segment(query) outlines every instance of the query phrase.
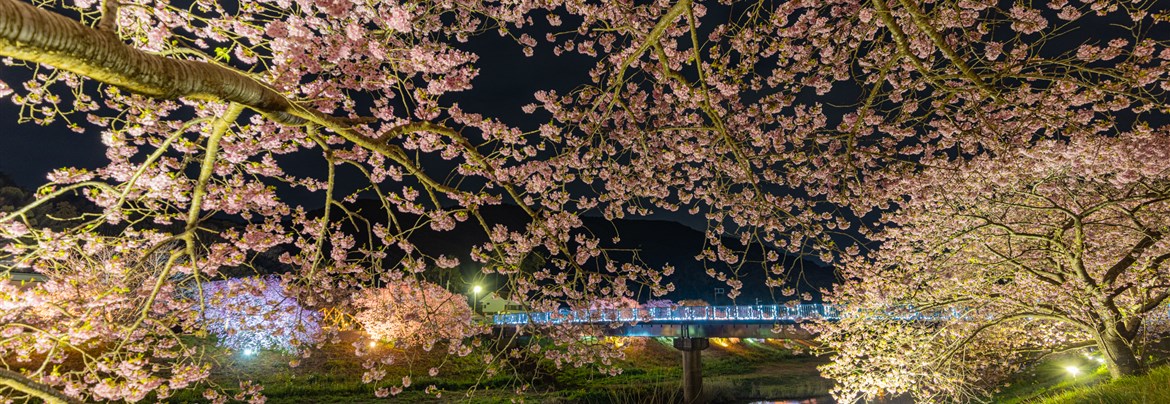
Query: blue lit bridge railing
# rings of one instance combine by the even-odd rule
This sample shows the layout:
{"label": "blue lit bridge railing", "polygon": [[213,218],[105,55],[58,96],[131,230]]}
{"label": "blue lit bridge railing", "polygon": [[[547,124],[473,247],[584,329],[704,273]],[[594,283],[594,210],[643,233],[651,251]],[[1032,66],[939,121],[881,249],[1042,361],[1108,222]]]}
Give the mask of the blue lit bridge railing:
{"label": "blue lit bridge railing", "polygon": [[[817,303],[792,305],[689,306],[636,308],[560,310],[552,312],[525,312],[493,315],[492,321],[495,326],[513,326],[531,324],[543,325],[564,324],[645,323],[697,323],[701,322],[742,323],[796,323],[816,319],[839,320],[840,310],[834,305]],[[871,315],[876,319],[903,321],[935,321],[962,318],[973,314],[952,310],[917,311],[909,307],[902,307]]]}
{"label": "blue lit bridge railing", "polygon": [[553,312],[535,312],[499,314],[493,316],[493,325],[553,324],[585,324],[622,322],[655,323],[730,322],[796,322],[818,318],[837,319],[838,310],[830,304],[801,304],[797,305],[694,306],[635,308],[562,310]]}

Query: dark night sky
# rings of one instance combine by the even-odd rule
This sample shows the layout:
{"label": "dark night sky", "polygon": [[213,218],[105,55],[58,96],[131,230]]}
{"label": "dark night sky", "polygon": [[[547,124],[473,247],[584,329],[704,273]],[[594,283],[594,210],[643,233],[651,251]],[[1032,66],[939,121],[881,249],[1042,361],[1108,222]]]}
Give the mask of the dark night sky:
{"label": "dark night sky", "polygon": [[[536,47],[536,57],[525,57],[520,46],[511,40],[490,32],[470,39],[469,43],[455,45],[478,55],[480,72],[471,91],[451,96],[444,103],[458,102],[464,110],[495,118],[526,131],[535,129],[550,117],[540,112],[533,115],[524,114],[520,107],[534,101],[533,93],[539,90],[554,90],[563,94],[582,84],[589,83],[588,70],[596,64],[592,58],[573,53],[554,56],[550,44],[544,43]],[[32,123],[18,124],[18,109],[8,99],[0,100],[0,172],[8,175],[23,188],[36,188],[46,182],[46,174],[54,169],[65,166],[97,168],[107,163],[98,130],[91,128],[85,133],[71,132],[61,121],[49,126],[40,126]],[[1067,36],[1054,43],[1048,43],[1046,49],[1074,47],[1087,39],[1109,38],[1109,20],[1090,19]],[[840,118],[840,114],[859,99],[860,89],[851,83],[838,83],[831,95],[817,99],[841,108],[826,108],[831,128]],[[323,174],[325,164],[317,152],[308,151],[280,159],[288,172],[300,175]],[[323,195],[309,193],[302,190],[281,193],[285,200],[311,210],[320,206]],[[707,225],[702,217],[693,217],[682,212],[654,214],[648,218],[678,222],[696,229],[703,229]],[[0,65],[0,80],[19,90],[29,70]],[[339,191],[344,193],[363,185],[357,173],[350,168],[340,170]],[[733,12],[728,8],[711,7],[705,19],[708,30],[717,22],[729,19]],[[450,167],[451,163],[436,159],[423,163]],[[534,37],[544,38],[541,28],[537,27],[531,33]]]}
{"label": "dark night sky", "polygon": [[[10,100],[4,99],[0,103],[0,171],[9,175],[19,185],[26,188],[34,188],[46,182],[46,174],[56,168],[69,165],[91,168],[96,168],[108,162],[104,155],[104,148],[96,131],[80,134],[70,131],[62,122],[47,126],[42,126],[31,123],[18,124],[18,110]],[[12,85],[18,85],[8,79],[16,75],[9,74],[7,66],[0,69],[0,79]]]}
{"label": "dark night sky", "polygon": [[[596,63],[593,59],[572,52],[553,57],[551,47],[545,42],[536,47],[536,57],[524,57],[521,47],[511,40],[491,32],[472,38],[470,43],[455,45],[479,55],[480,75],[473,81],[474,89],[443,100],[458,102],[464,110],[500,119],[523,130],[532,130],[549,118],[540,112],[534,115],[523,114],[519,107],[534,101],[533,94],[536,90],[551,89],[563,94],[589,80],[588,69]],[[97,129],[78,134],[68,130],[61,121],[47,127],[30,123],[17,124],[18,109],[7,99],[0,102],[0,171],[9,175],[22,187],[34,188],[45,183],[46,174],[56,168],[64,166],[95,168],[105,164],[104,150]],[[1109,32],[1108,20],[1090,18],[1059,43],[1048,43],[1049,48],[1066,48]],[[323,172],[324,162],[316,153],[308,152],[283,158],[289,172],[302,175]],[[850,83],[839,83],[829,97],[820,99],[838,105],[850,105],[858,99],[860,89]],[[22,78],[28,74],[28,69],[0,66],[0,79],[20,90]],[[312,208],[320,205],[319,196],[302,191],[284,194],[285,200]],[[709,9],[704,26],[709,29],[718,22],[729,20],[735,11],[717,6]],[[347,191],[362,185],[356,173],[341,172],[340,191]],[[686,217],[678,213],[666,213],[652,218],[680,221],[695,227],[702,227],[701,219]],[[829,114],[830,128],[839,118],[840,110],[834,112],[832,108],[825,110]],[[528,31],[535,37],[543,39],[542,25]],[[436,159],[435,164],[450,164]],[[566,20],[568,26],[574,22]]]}
{"label": "dark night sky", "polygon": [[[594,63],[581,55],[565,55],[553,57],[549,46],[538,48],[536,57],[525,57],[520,46],[493,33],[476,37],[462,47],[479,54],[480,75],[473,81],[474,89],[451,98],[465,110],[501,119],[524,130],[535,129],[539,123],[547,120],[547,116],[522,114],[520,107],[534,101],[533,93],[542,89],[555,89],[564,94],[583,80],[588,80],[588,69]],[[70,131],[62,121],[46,127],[32,123],[18,124],[18,110],[7,98],[0,107],[0,171],[9,175],[22,187],[33,188],[46,183],[46,174],[54,169],[65,166],[96,168],[107,163],[98,130],[91,128],[84,134]],[[18,90],[26,73],[25,68],[0,66],[0,79]],[[299,163],[325,167],[319,156],[313,161],[307,157],[294,159]]]}
{"label": "dark night sky", "polygon": [[[593,58],[574,53],[565,53],[554,57],[550,44],[537,45],[534,57],[525,57],[520,46],[510,39],[489,32],[472,38],[468,43],[454,45],[478,55],[479,74],[473,81],[473,89],[444,99],[444,103],[457,102],[464,110],[495,118],[526,131],[533,130],[549,119],[548,113],[523,114],[521,106],[535,101],[533,94],[539,90],[553,90],[565,94],[580,85],[589,83],[588,70],[597,63]],[[18,109],[7,99],[0,103],[0,172],[8,175],[21,187],[32,189],[47,183],[46,175],[51,171],[64,166],[99,168],[108,163],[98,128],[88,127],[85,133],[74,133],[61,121],[48,126],[31,123],[18,124]],[[323,174],[325,164],[318,153],[309,151],[279,158],[287,172],[297,175]],[[320,206],[322,195],[301,190],[284,190],[281,197],[292,203],[303,205],[310,209]],[[0,66],[0,80],[19,90],[28,73],[27,68]],[[348,167],[339,169],[338,191],[346,192],[365,185],[357,172]],[[677,221],[696,228],[706,227],[702,220],[668,212],[649,218]],[[540,25],[526,30],[538,38],[545,37]],[[711,12],[708,17],[727,18],[726,14]],[[451,163],[435,158],[434,164],[447,165]],[[84,116],[78,115],[71,118],[84,122]]]}

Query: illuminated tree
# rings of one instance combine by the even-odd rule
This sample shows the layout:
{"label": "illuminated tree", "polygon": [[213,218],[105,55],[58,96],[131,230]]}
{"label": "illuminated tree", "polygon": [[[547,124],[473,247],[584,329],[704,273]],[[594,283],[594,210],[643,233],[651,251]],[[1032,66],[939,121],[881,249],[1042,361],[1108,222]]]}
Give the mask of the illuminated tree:
{"label": "illuminated tree", "polygon": [[203,286],[204,292],[209,296],[207,309],[203,313],[209,331],[216,337],[219,344],[239,352],[257,351],[264,349],[274,349],[287,352],[295,352],[316,341],[320,337],[319,314],[301,307],[295,298],[287,293],[279,278],[272,277],[206,282]]}
{"label": "illuminated tree", "polygon": [[[449,230],[462,221],[478,225],[490,241],[472,250],[472,258],[507,283],[508,297],[535,311],[588,306],[592,300],[631,297],[642,287],[659,296],[672,289],[662,281],[672,269],[611,260],[602,241],[582,226],[581,214],[597,212],[610,219],[673,212],[701,215],[708,223],[706,247],[697,253],[712,277],[728,282],[730,298],[738,296],[744,271],[767,271],[769,287],[798,274],[784,264],[784,253],[816,255],[827,261],[858,252],[839,242],[855,235],[854,219],[886,209],[902,195],[890,184],[924,169],[1045,139],[1117,137],[1165,117],[1167,81],[1166,17],[1150,5],[1093,1],[1013,2],[878,0],[752,2],[700,1],[606,2],[445,0],[360,2],[291,0],[170,4],[165,1],[0,1],[0,56],[28,79],[0,84],[0,96],[14,101],[21,120],[43,123],[67,119],[72,128],[101,135],[110,164],[97,170],[67,168],[55,171],[35,202],[0,218],[0,242],[13,266],[55,271],[64,249],[95,243],[115,249],[161,254],[164,266],[153,272],[137,271],[150,293],[129,303],[138,314],[171,313],[187,332],[206,328],[199,318],[207,297],[199,286],[230,268],[251,268],[255,256],[285,246],[286,286],[310,310],[340,305],[357,291],[409,276],[420,278],[460,265],[458,258],[426,255],[411,240],[416,229]],[[579,53],[594,65],[570,92],[540,91],[523,110],[544,124],[527,126],[466,110],[451,101],[472,88],[480,67],[469,38],[486,32],[508,36],[525,52]],[[101,207],[65,229],[47,230],[28,219],[34,208],[77,192]],[[516,204],[531,218],[525,225],[491,224],[482,206]],[[176,338],[167,327],[120,322],[120,338]],[[316,175],[286,165],[291,154],[321,156]],[[314,193],[319,203],[298,205],[282,198],[281,186]],[[525,349],[513,347],[486,360],[500,370]],[[211,217],[232,217],[241,225],[209,232]],[[362,175],[369,186],[338,187],[338,176]],[[378,215],[353,208],[358,197],[378,200]],[[53,382],[35,368],[8,366],[38,382]],[[69,391],[74,397],[92,397],[89,384]],[[132,345],[119,343],[111,350],[126,359]],[[557,363],[588,363],[587,355],[569,356]],[[71,316],[87,310],[81,303],[63,306]],[[562,344],[577,340],[572,332],[555,334]],[[525,265],[533,255],[547,257],[544,265]],[[33,339],[43,331],[11,326]],[[1084,31],[1110,40],[1078,37]]]}
{"label": "illuminated tree", "polygon": [[453,294],[440,286],[428,282],[409,279],[390,282],[381,287],[365,289],[352,302],[356,307],[355,319],[370,337],[377,340],[391,341],[400,346],[423,345],[428,350],[439,341],[461,340],[482,333],[482,329],[471,322],[472,312],[465,296]]}
{"label": "illuminated tree", "polygon": [[640,306],[643,308],[649,309],[656,308],[674,308],[679,305],[673,301],[669,299],[654,299],[648,301]]}
{"label": "illuminated tree", "polygon": [[600,299],[590,302],[589,309],[592,310],[612,310],[616,311],[636,309],[640,306],[636,300],[629,298],[612,298],[610,299]]}
{"label": "illuminated tree", "polygon": [[[837,392],[846,402],[861,394],[870,400],[882,393],[959,396],[978,393],[1046,354],[1093,347],[1100,354],[1114,378],[1143,371],[1142,346],[1170,332],[1165,303],[1170,294],[1170,236],[1170,135],[1145,129],[1112,138],[1079,138],[1043,141],[1017,150],[929,170],[892,186],[909,195],[887,218],[892,225],[876,236],[881,246],[868,257],[849,262],[845,275],[852,279],[835,290],[834,301],[850,308],[848,319],[827,325],[822,339],[837,352],[833,363],[824,370],[841,383]],[[941,316],[928,321],[899,321],[892,318],[915,313]]]}
{"label": "illuminated tree", "polygon": [[[354,343],[358,356],[364,357],[363,367],[368,370],[363,374],[362,382],[378,384],[377,396],[397,395],[403,388],[411,386],[409,375],[399,383],[384,387],[383,380],[394,363],[394,358],[390,352],[378,349],[381,341],[388,341],[396,348],[420,347],[428,352],[439,344],[445,345],[449,354],[467,357],[473,350],[473,346],[468,339],[488,331],[485,326],[472,323],[472,311],[465,296],[454,294],[435,284],[410,278],[403,278],[375,288],[368,288],[355,296],[352,303],[356,311],[354,319],[373,340],[368,347],[359,342]],[[431,377],[439,374],[438,368],[433,367],[427,370]]]}
{"label": "illuminated tree", "polygon": [[[24,374],[6,370],[0,375],[13,390],[2,393],[8,398],[35,397],[50,402],[61,402],[75,398],[136,401],[143,399],[153,391],[161,399],[175,390],[194,385],[208,376],[210,366],[191,357],[192,352],[175,338],[172,330],[195,324],[189,310],[178,300],[172,284],[148,282],[162,270],[164,263],[147,249],[148,240],[137,244],[127,242],[111,248],[100,238],[84,240],[63,237],[40,239],[46,250],[53,250],[53,259],[40,259],[34,268],[48,279],[30,288],[5,281],[0,283],[0,354],[11,367],[27,369]],[[145,300],[152,309],[144,312],[140,308]]]}

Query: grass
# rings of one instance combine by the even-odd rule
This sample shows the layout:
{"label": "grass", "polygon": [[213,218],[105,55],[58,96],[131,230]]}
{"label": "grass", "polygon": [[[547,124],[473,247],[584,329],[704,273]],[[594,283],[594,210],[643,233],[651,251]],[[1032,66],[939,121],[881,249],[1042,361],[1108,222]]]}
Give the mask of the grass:
{"label": "grass", "polygon": [[[591,368],[555,367],[548,363],[537,364],[541,378],[521,380],[522,375],[499,375],[488,378],[481,376],[475,358],[451,358],[437,353],[423,354],[412,363],[401,363],[397,372],[413,371],[413,385],[391,400],[395,402],[432,403],[456,401],[478,403],[506,403],[519,397],[528,402],[571,403],[667,403],[681,400],[681,356],[667,341],[648,339],[626,347],[626,359],[620,363],[624,372],[615,376],[604,375]],[[306,357],[296,368],[288,366],[291,356],[274,352],[262,352],[250,357],[234,356],[212,369],[212,380],[229,391],[241,381],[251,379],[264,386],[263,394],[274,404],[327,403],[372,403],[386,401],[373,396],[373,387],[361,383],[362,364],[353,357],[352,341],[347,339]],[[827,395],[831,382],[820,377],[815,368],[824,360],[805,355],[797,355],[775,343],[757,342],[713,347],[703,352],[704,393],[711,402],[740,402],[756,399],[802,398]],[[178,403],[205,401],[199,391],[180,391],[167,401]],[[442,399],[425,394],[421,388],[433,384],[443,392]],[[427,367],[443,363],[442,373],[434,379],[425,375]],[[529,382],[534,384],[521,396],[515,395],[514,387]],[[387,375],[388,381],[402,375]],[[474,396],[464,395],[474,387]]]}
{"label": "grass", "polygon": [[[1109,378],[1107,371],[1096,363],[1075,355],[1070,355],[1037,364],[1013,378],[1013,382],[1000,390],[994,397],[996,403],[1010,404],[1033,403],[1043,398],[1076,389],[1107,382]],[[1083,373],[1074,377],[1069,374],[1065,368],[1070,365],[1082,369]]]}
{"label": "grass", "polygon": [[[514,375],[482,379],[469,358],[467,363],[447,363],[439,378],[416,377],[412,387],[390,401],[434,403],[455,401],[477,403],[507,403],[519,397],[529,402],[556,403],[668,403],[681,401],[679,353],[666,341],[647,340],[627,348],[622,373],[615,376],[603,375],[590,368],[565,367],[558,369],[547,363],[539,364],[540,373],[547,375],[537,381],[528,392],[518,396],[510,389],[517,384],[534,380],[520,380]],[[727,346],[713,346],[703,353],[704,394],[709,402],[742,402],[758,399],[776,400],[825,396],[832,383],[820,377],[815,368],[825,361],[821,358],[798,354],[772,343],[746,342]],[[1170,404],[1170,366],[1156,368],[1146,375],[1111,381],[1104,367],[1085,357],[1072,355],[1038,364],[990,399],[997,403],[1087,404],[1104,403]],[[271,403],[365,403],[385,402],[374,397],[370,386],[360,383],[360,366],[351,360],[352,352],[344,343],[335,351],[321,352],[294,369],[287,367],[287,357],[271,353],[224,365],[213,376],[226,386],[238,379],[253,378],[265,386],[264,393]],[[201,397],[195,392],[181,392],[172,402],[202,402]],[[427,395],[417,387],[434,384],[444,391],[442,399]],[[435,359],[423,357],[419,363],[409,364],[417,373]],[[1074,366],[1084,372],[1073,377],[1065,366]],[[472,397],[464,396],[474,385],[476,390]]]}
{"label": "grass", "polygon": [[1147,375],[1126,377],[1114,381],[1088,386],[1078,387],[1043,398],[1037,402],[1045,404],[1087,404],[1094,403],[1109,404],[1170,403],[1170,365],[1152,369]]}
{"label": "grass", "polygon": [[[1170,403],[1170,366],[1156,367],[1145,375],[1125,377],[1117,380],[1111,380],[1105,366],[1074,356],[1070,356],[1039,364],[1030,371],[1018,378],[1016,383],[1003,389],[993,397],[993,402],[1009,404],[1030,403],[1053,404],[1142,404]],[[1065,366],[1073,366],[1087,373],[1071,376],[1066,370]]]}
{"label": "grass", "polygon": [[[754,399],[788,399],[827,395],[831,381],[821,378],[815,366],[824,363],[824,359],[803,355],[795,355],[790,350],[767,343],[739,343],[725,347],[714,345],[703,353],[703,392],[709,402],[741,402]],[[559,373],[557,391],[566,402],[594,403],[661,403],[676,402],[681,399],[681,376],[680,355],[668,342],[660,343],[652,340],[640,348],[627,351],[625,370],[621,375],[610,377],[590,377],[588,370],[563,370]]]}

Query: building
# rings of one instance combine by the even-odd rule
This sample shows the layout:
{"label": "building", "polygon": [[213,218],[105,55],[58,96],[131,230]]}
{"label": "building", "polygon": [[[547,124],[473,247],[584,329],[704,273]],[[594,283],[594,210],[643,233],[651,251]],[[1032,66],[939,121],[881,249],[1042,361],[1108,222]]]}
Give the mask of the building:
{"label": "building", "polygon": [[480,312],[486,315],[516,312],[521,312],[525,311],[523,307],[520,303],[502,298],[494,292],[488,294],[479,300]]}

